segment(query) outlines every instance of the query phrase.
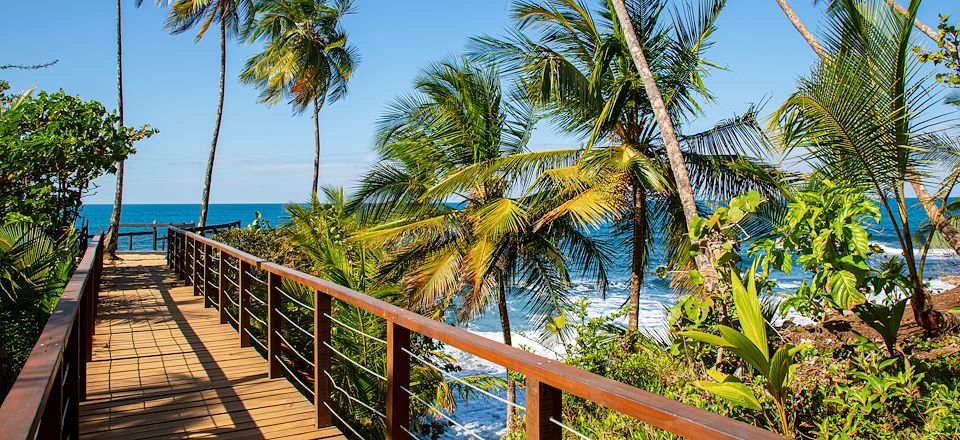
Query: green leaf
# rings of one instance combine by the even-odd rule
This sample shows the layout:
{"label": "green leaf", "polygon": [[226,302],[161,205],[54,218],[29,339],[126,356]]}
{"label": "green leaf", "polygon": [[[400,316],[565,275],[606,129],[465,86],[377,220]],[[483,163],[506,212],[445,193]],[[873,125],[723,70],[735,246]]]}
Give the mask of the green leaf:
{"label": "green leaf", "polygon": [[691,282],[698,285],[703,284],[705,280],[701,273],[697,269],[693,269],[688,271],[688,276]]}
{"label": "green leaf", "polygon": [[862,302],[865,300],[864,294],[857,289],[857,277],[852,273],[845,270],[839,270],[830,277],[831,291],[831,297],[836,306],[844,310],[849,310],[854,304]]}
{"label": "green leaf", "polygon": [[865,228],[859,225],[853,224],[851,225],[846,225],[846,227],[850,233],[851,237],[851,241],[857,253],[862,256],[866,257],[869,251],[869,236]]}
{"label": "green leaf", "polygon": [[690,330],[676,333],[681,336],[686,337],[719,347],[732,347],[725,339],[720,336],[699,331]]}
{"label": "green leaf", "polygon": [[735,382],[728,382],[720,383],[705,381],[697,381],[696,385],[705,390],[740,407],[751,409],[757,411],[761,410],[761,406],[759,401],[752,391],[743,383]]}
{"label": "green leaf", "polygon": [[767,378],[767,387],[771,394],[778,400],[784,396],[784,390],[788,384],[790,367],[793,363],[792,345],[788,344],[779,348],[774,354],[770,363],[769,374]]}
{"label": "green leaf", "polygon": [[744,335],[760,350],[766,360],[769,356],[766,332],[766,323],[762,314],[756,289],[755,277],[756,261],[744,277],[747,281],[746,287],[736,273],[731,274],[731,283],[733,295],[733,299]]}
{"label": "green leaf", "polygon": [[705,223],[704,219],[698,216],[692,218],[690,222],[689,236],[692,241],[696,241],[701,239],[703,235],[703,230]]}
{"label": "green leaf", "polygon": [[768,357],[766,353],[765,346],[763,351],[749,339],[741,333],[729,327],[719,324],[718,329],[722,337],[727,343],[729,348],[746,361],[755,369],[763,375],[768,375],[769,367]]}

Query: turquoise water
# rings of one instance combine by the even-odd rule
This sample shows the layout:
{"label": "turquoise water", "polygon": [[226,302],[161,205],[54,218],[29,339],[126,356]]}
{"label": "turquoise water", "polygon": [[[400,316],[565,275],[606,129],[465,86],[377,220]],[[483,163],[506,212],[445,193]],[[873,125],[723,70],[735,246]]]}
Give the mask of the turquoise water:
{"label": "turquoise water", "polygon": [[[596,316],[611,314],[621,309],[626,300],[629,283],[629,250],[624,246],[616,246],[617,252],[609,269],[610,285],[606,297],[600,297],[589,280],[574,278],[571,288],[572,297],[589,297],[591,301],[590,314]],[[654,253],[641,295],[640,325],[650,329],[664,328],[666,321],[666,311],[675,301],[675,296],[665,280],[660,279],[652,272],[657,266],[665,263],[663,255]],[[455,417],[464,422],[468,428],[485,438],[495,438],[503,431],[504,410],[500,403],[488,398],[480,398],[460,406]],[[122,213],[121,223],[172,223],[195,222],[199,215],[199,205],[126,205]],[[210,206],[207,224],[227,223],[239,220],[245,225],[253,221],[258,211],[265,219],[276,225],[286,222],[283,204],[215,204]],[[556,356],[551,348],[524,337],[540,330],[532,326],[523,302],[511,301],[509,305],[515,343],[547,356]],[[926,276],[935,292],[951,286],[937,280],[939,276],[960,274],[960,261],[952,251],[932,251],[927,261]],[[502,341],[497,314],[493,311],[465,325],[468,330],[497,341]],[[892,232],[893,228],[886,218],[872,230],[872,240],[884,248],[889,256],[902,253]],[[85,205],[81,213],[89,223],[91,231],[107,228],[112,207],[108,205]],[[450,350],[458,359],[466,374],[482,373],[504,375],[503,369],[475,358]],[[796,289],[807,276],[798,272],[788,276],[781,273],[774,276],[783,292]],[[926,218],[920,206],[913,206],[910,212],[911,224],[918,225]],[[138,237],[136,244],[139,249],[149,246],[151,237]],[[468,437],[467,432],[454,430],[446,438]],[[120,246],[127,246],[124,240]]]}

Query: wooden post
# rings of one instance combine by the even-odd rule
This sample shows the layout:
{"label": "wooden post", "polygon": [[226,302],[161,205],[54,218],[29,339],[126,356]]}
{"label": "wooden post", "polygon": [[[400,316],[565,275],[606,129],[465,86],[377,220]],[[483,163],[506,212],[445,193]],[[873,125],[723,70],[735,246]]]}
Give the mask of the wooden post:
{"label": "wooden post", "polygon": [[210,286],[211,282],[212,268],[212,247],[205,243],[203,245],[203,259],[204,263],[203,268],[203,288],[202,290],[204,298],[204,308],[208,308],[212,306],[211,296],[212,294]]}
{"label": "wooden post", "polygon": [[132,251],[133,249],[133,235],[129,235],[128,238],[128,250]]}
{"label": "wooden post", "polygon": [[202,287],[198,283],[203,281],[198,279],[197,271],[199,267],[198,259],[201,245],[198,245],[197,241],[194,238],[193,243],[193,263],[192,282],[194,286],[194,295],[198,296],[202,293],[199,288]]}
{"label": "wooden post", "polygon": [[63,389],[62,385],[64,364],[62,362],[55,373],[52,386],[41,416],[41,423],[35,439],[59,439],[63,438],[61,430],[63,399]]}
{"label": "wooden post", "polygon": [[281,281],[281,277],[275,273],[268,272],[267,293],[267,321],[268,375],[270,379],[281,377],[281,373],[282,367],[279,360],[281,344],[279,333],[281,329],[281,318],[279,314],[279,310],[281,303],[281,295],[279,289]]}
{"label": "wooden post", "polygon": [[316,415],[316,428],[322,428],[332,426],[332,415],[329,409],[324,404],[330,401],[330,384],[326,372],[331,371],[331,351],[323,342],[332,345],[331,334],[331,321],[329,317],[332,313],[330,296],[318,290],[314,290],[314,399]]}
{"label": "wooden post", "polygon": [[63,392],[62,399],[64,403],[62,419],[62,438],[79,438],[79,413],[80,365],[86,362],[81,353],[81,328],[79,321],[75,319],[71,332],[65,343],[63,354],[62,365],[69,363],[69,368],[62,379]]}
{"label": "wooden post", "polygon": [[550,417],[556,420],[562,420],[562,393],[558,389],[538,381],[532,377],[528,376],[526,382],[526,438],[530,440],[562,440],[562,430],[560,426],[550,421]]}
{"label": "wooden post", "polygon": [[155,252],[157,249],[157,241],[158,237],[157,228],[157,224],[156,220],[153,221],[152,238],[152,248]]}
{"label": "wooden post", "polygon": [[243,260],[239,260],[238,269],[238,302],[239,306],[238,315],[238,328],[240,347],[246,347],[251,345],[250,336],[246,331],[250,326],[250,318],[248,310],[250,301],[248,292],[250,287],[250,279],[248,273],[250,269],[250,264]]}
{"label": "wooden post", "polygon": [[224,289],[228,286],[227,269],[229,267],[226,262],[226,254],[221,250],[219,250],[218,269],[217,285],[218,285],[218,302],[220,320],[220,324],[228,324],[227,294]]}
{"label": "wooden post", "polygon": [[403,388],[409,389],[410,377],[410,355],[404,350],[409,350],[410,344],[410,334],[409,330],[393,322],[387,322],[387,331],[386,376],[387,384],[386,409],[386,440],[409,440],[410,436],[402,429],[409,424],[409,396]]}

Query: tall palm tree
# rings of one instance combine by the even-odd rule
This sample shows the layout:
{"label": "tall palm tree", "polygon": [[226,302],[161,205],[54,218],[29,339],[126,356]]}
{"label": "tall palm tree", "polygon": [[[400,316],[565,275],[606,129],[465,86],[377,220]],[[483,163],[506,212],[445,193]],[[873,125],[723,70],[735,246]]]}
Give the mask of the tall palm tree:
{"label": "tall palm tree", "polygon": [[[926,213],[931,224],[935,225],[942,242],[950,246],[960,256],[960,230],[953,223],[926,188],[920,176],[914,175],[910,180],[910,184]],[[812,34],[806,31],[805,27],[796,15],[791,12],[787,12],[789,7],[784,0],[777,0],[784,8],[785,12],[803,36],[822,60],[827,58],[827,53]],[[907,10],[893,0],[883,0],[886,4],[904,18],[908,18]],[[914,26],[924,32],[934,41],[938,41],[937,34],[932,32],[928,27],[914,17]],[[830,10],[839,7],[853,8],[855,4],[848,1],[828,0]],[[823,0],[814,0],[815,5]]]}
{"label": "tall palm tree", "polygon": [[249,59],[241,76],[242,82],[255,84],[262,90],[260,101],[273,105],[283,98],[287,98],[297,114],[312,106],[313,113],[315,150],[313,180],[310,192],[317,192],[319,183],[320,143],[319,114],[325,103],[338,101],[346,95],[348,83],[359,60],[356,50],[348,44],[346,34],[341,25],[342,18],[351,11],[352,0],[336,0],[331,6],[322,0],[269,0],[258,5],[259,14],[250,37],[254,41],[264,38],[267,42],[265,49]]}
{"label": "tall palm tree", "polygon": [[[115,197],[109,226],[110,230],[110,241],[107,245],[107,252],[109,257],[113,259],[117,258],[116,253],[118,242],[118,227],[121,215],[124,175],[125,160],[121,160],[117,167]],[[117,74],[118,96],[118,108],[119,124],[123,126],[124,114],[123,91],[122,56],[122,0],[117,0]],[[136,0],[135,4],[137,8],[142,5],[142,0]]]}
{"label": "tall palm tree", "polygon": [[932,127],[927,111],[935,96],[917,84],[917,65],[911,53],[911,32],[920,0],[911,1],[908,17],[903,17],[878,0],[837,2],[830,12],[826,48],[831,57],[821,60],[811,73],[800,81],[797,92],[787,99],[774,116],[781,130],[783,146],[788,149],[801,148],[808,152],[808,160],[818,172],[839,181],[870,188],[891,221],[902,250],[911,286],[911,306],[916,319],[928,332],[943,328],[949,318],[933,308],[931,297],[923,282],[922,263],[916,259],[904,186],[914,183],[929,171],[930,162],[923,160],[924,152],[938,148],[935,138],[924,133]]}
{"label": "tall palm tree", "polygon": [[[589,148],[576,165],[548,172],[541,184],[554,185],[562,201],[548,215],[548,219],[567,216],[587,224],[601,222],[603,217],[612,217],[618,231],[624,232],[631,252],[628,328],[637,329],[639,296],[657,233],[667,226],[670,245],[664,248],[674,265],[685,266],[690,244],[687,234],[686,210],[676,183],[693,181],[691,188],[703,200],[724,200],[748,189],[770,189],[762,165],[745,157],[746,150],[760,150],[766,141],[751,111],[703,134],[679,138],[686,150],[680,168],[693,179],[677,179],[648,94],[634,64],[627,38],[610,4],[596,12],[574,0],[545,0],[516,2],[512,11],[518,27],[505,38],[482,38],[477,40],[476,57],[494,60],[519,77],[534,102],[544,105],[559,127],[587,138]],[[638,40],[652,61],[650,71],[666,98],[662,101],[671,119],[683,120],[700,112],[698,101],[712,99],[703,84],[703,74],[712,64],[704,58],[723,1],[703,2],[685,13],[676,10],[677,21],[668,21],[665,1],[650,0],[632,3],[626,12],[642,31]],[[602,143],[602,148],[592,148],[595,143]]]}
{"label": "tall palm tree", "polygon": [[[399,99],[379,124],[377,147],[381,160],[362,181],[354,204],[368,219],[384,222],[358,234],[357,239],[391,244],[386,265],[387,272],[402,274],[404,289],[414,310],[440,319],[450,307],[455,309],[455,318],[464,323],[494,307],[498,310],[504,343],[512,345],[511,324],[508,313],[508,297],[515,296],[537,317],[558,316],[567,304],[570,281],[568,265],[576,265],[586,273],[595,276],[601,290],[606,284],[604,265],[607,253],[572,222],[565,218],[544,224],[538,220],[548,208],[535,205],[538,195],[524,192],[526,181],[510,173],[496,172],[479,175],[474,171],[490,162],[507,160],[527,154],[526,144],[536,121],[532,108],[502,94],[496,70],[460,61],[449,61],[429,66],[416,81],[416,94]],[[507,407],[507,431],[515,430],[516,406]],[[516,402],[516,383],[507,376],[507,401]],[[567,153],[545,153],[560,156]]]}
{"label": "tall palm tree", "polygon": [[217,24],[220,32],[220,62],[219,97],[213,134],[206,167],[198,226],[205,226],[207,216],[212,176],[222,118],[225,89],[226,49],[227,38],[243,38],[248,31],[255,14],[255,4],[253,0],[172,0],[166,27],[174,34],[183,33],[199,25],[196,41],[201,40],[211,25]]}

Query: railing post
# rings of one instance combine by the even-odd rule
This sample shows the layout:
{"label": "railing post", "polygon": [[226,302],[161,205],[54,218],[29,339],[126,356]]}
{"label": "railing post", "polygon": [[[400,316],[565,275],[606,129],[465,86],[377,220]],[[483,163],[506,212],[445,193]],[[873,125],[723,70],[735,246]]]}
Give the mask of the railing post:
{"label": "railing post", "polygon": [[[63,389],[62,396],[63,405],[61,418],[63,425],[61,429],[61,438],[79,438],[79,417],[80,381],[81,371],[80,366],[86,362],[80,352],[81,330],[80,322],[77,318],[72,326],[71,333],[65,343],[62,362],[70,366],[64,372],[64,376],[61,380]],[[88,283],[93,280],[88,279]]]}
{"label": "railing post", "polygon": [[238,325],[239,341],[240,347],[246,347],[251,345],[250,336],[247,330],[250,326],[249,305],[250,301],[248,292],[250,287],[250,278],[248,274],[251,267],[249,263],[239,259],[238,272],[238,302],[239,306],[238,315]]}
{"label": "railing post", "polygon": [[560,426],[550,421],[551,418],[558,421],[562,420],[562,394],[560,390],[528,376],[526,382],[526,409],[525,413],[526,433],[526,438],[530,440],[562,440],[562,430]]}
{"label": "railing post", "polygon": [[157,224],[156,220],[153,221],[152,238],[152,248],[155,252],[157,249],[157,239],[158,235],[157,230]]}
{"label": "railing post", "polygon": [[210,277],[212,273],[212,247],[205,243],[203,244],[203,286],[202,291],[204,299],[204,308],[208,308],[212,306],[211,296],[212,294],[210,287]]}
{"label": "railing post", "polygon": [[132,251],[133,249],[133,235],[129,235],[128,238],[128,250]]}
{"label": "railing post", "polygon": [[201,295],[200,287],[202,287],[199,283],[203,281],[198,278],[198,271],[200,263],[198,257],[199,259],[200,248],[201,244],[199,244],[195,238],[193,241],[193,262],[192,279],[192,283],[194,287],[194,295],[197,296]]}
{"label": "railing post", "polygon": [[218,250],[218,272],[217,283],[219,316],[220,316],[220,324],[228,324],[228,311],[226,303],[227,301],[227,294],[224,289],[228,285],[226,255],[222,250]]}
{"label": "railing post", "polygon": [[331,332],[331,296],[314,289],[314,401],[316,416],[316,428],[332,426],[332,414],[325,404],[330,401],[330,382],[327,376],[327,372],[331,371],[331,351],[324,343],[332,345]]}
{"label": "railing post", "polygon": [[63,363],[61,362],[54,375],[54,380],[41,417],[41,420],[36,439],[62,439],[61,428],[63,402],[62,393],[63,389],[62,384]]}
{"label": "railing post", "polygon": [[409,396],[404,388],[409,389],[410,377],[410,357],[407,352],[410,346],[410,334],[409,330],[393,322],[387,322],[387,331],[386,376],[387,384],[386,409],[386,440],[409,440],[410,436],[404,431],[409,422]]}
{"label": "railing post", "polygon": [[268,279],[267,292],[267,322],[268,326],[267,333],[268,361],[268,375],[270,379],[281,377],[280,353],[281,341],[279,337],[279,333],[281,329],[281,318],[279,315],[279,309],[281,302],[281,295],[279,291],[281,280],[280,276],[271,272],[267,272]]}

